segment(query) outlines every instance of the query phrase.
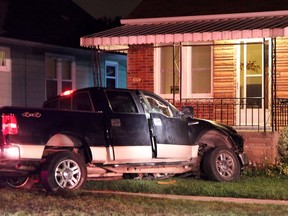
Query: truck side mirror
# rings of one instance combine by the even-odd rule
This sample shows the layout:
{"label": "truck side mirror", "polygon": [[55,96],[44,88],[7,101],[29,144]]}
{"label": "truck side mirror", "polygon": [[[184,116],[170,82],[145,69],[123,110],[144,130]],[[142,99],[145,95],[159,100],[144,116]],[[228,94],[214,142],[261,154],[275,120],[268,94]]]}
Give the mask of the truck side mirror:
{"label": "truck side mirror", "polygon": [[181,111],[186,119],[188,117],[190,116],[193,117],[194,115],[194,108],[191,106],[183,106],[181,110]]}

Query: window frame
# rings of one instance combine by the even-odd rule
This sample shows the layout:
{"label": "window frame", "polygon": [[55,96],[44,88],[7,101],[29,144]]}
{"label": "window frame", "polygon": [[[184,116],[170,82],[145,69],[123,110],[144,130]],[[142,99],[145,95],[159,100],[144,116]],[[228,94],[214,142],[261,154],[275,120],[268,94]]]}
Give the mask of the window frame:
{"label": "window frame", "polygon": [[[118,87],[118,83],[119,69],[118,62],[112,61],[105,61],[105,85],[107,88],[107,79],[111,79],[115,80],[115,87],[113,88],[117,88]],[[115,69],[115,76],[107,76],[107,67],[114,67]]]}
{"label": "window frame", "polygon": [[[213,44],[211,43],[200,43],[194,44],[188,43],[186,44],[182,44],[181,52],[182,60],[181,64],[182,72],[182,79],[180,80],[182,89],[181,88],[182,98],[209,98],[213,97],[213,76],[214,72],[213,63]],[[210,82],[211,88],[211,92],[209,93],[200,93],[196,94],[191,92],[192,86],[192,74],[188,72],[191,71],[192,65],[192,46],[198,46],[204,45],[212,47],[211,48],[211,78]],[[167,99],[171,99],[173,98],[173,94],[172,93],[168,94],[161,94],[161,47],[159,44],[159,47],[154,49],[154,79],[155,81],[154,85],[155,93],[156,93],[162,97]],[[175,96],[176,99],[179,99],[179,93],[176,93]]]}
{"label": "window frame", "polygon": [[[64,82],[71,82],[71,87],[72,89],[76,89],[76,65],[75,58],[72,56],[55,54],[51,53],[46,53],[45,58],[45,98],[48,99],[49,99],[47,96],[48,91],[47,90],[48,86],[47,85],[47,81],[56,81],[57,95],[61,94],[63,92],[62,87],[63,87],[62,84]],[[56,77],[52,79],[48,79],[47,76],[47,71],[46,62],[48,58],[52,58],[55,62],[55,66],[56,66],[55,70],[56,74]],[[66,61],[69,61],[70,63],[70,67],[71,79],[66,79],[62,78],[63,76],[63,67],[62,63]]]}
{"label": "window frame", "polygon": [[[213,97],[213,76],[214,72],[213,65],[213,45],[209,43],[202,43],[200,44],[195,44],[197,45],[210,46],[211,50],[210,55],[211,62],[210,60],[210,70],[211,68],[210,75],[211,78],[210,83],[210,89],[211,89],[210,93],[192,93],[192,73],[188,73],[190,70],[191,72],[193,62],[192,57],[192,53],[193,45],[191,46],[184,47],[184,49],[188,49],[185,51],[187,52],[182,54],[187,57],[186,61],[187,61],[185,65],[188,66],[184,68],[183,73],[183,80],[185,80],[187,81],[182,83],[183,87],[183,88],[187,91],[183,93],[186,97],[191,98],[209,98]],[[185,85],[185,89],[184,87]]]}
{"label": "window frame", "polygon": [[0,72],[10,72],[11,70],[11,61],[10,52],[10,48],[6,47],[4,47],[0,46],[0,52],[4,52],[5,54],[5,65],[1,66],[3,65],[0,65]]}

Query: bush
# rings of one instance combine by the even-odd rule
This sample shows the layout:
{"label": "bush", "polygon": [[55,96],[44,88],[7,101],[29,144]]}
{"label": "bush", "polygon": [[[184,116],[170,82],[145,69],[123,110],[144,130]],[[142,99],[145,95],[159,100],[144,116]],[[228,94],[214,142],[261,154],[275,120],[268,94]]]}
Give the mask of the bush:
{"label": "bush", "polygon": [[281,163],[283,163],[288,164],[288,127],[284,128],[281,132],[281,133],[279,137],[278,148],[278,152],[280,157],[279,158]]}
{"label": "bush", "polygon": [[274,165],[268,164],[270,163],[265,163],[261,166],[257,165],[248,167],[250,168],[246,172],[246,174],[251,175],[263,175],[263,174],[271,177],[275,177],[288,176],[288,127],[287,127],[282,130],[280,134],[277,148],[279,155],[278,159]]}

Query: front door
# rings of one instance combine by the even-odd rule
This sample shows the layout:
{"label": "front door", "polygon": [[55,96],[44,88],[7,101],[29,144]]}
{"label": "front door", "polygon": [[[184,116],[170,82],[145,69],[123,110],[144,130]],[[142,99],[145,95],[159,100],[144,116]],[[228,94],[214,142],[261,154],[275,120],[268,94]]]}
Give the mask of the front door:
{"label": "front door", "polygon": [[265,78],[264,74],[268,72],[268,44],[258,40],[245,41],[240,44],[239,48],[239,63],[238,90],[239,106],[237,110],[237,121],[239,125],[252,126],[258,125],[263,126],[265,121],[264,116],[265,107],[268,107],[265,103],[264,97],[268,97],[268,92],[263,91],[268,89],[268,82],[265,82]]}

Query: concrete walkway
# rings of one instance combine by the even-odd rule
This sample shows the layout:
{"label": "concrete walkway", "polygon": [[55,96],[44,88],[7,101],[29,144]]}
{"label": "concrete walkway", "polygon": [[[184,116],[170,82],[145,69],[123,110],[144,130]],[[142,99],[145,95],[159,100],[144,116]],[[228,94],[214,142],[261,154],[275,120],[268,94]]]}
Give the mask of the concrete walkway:
{"label": "concrete walkway", "polygon": [[125,192],[115,191],[97,191],[85,190],[86,192],[97,193],[113,194],[120,195],[125,195],[138,196],[156,198],[164,199],[162,198],[171,199],[178,199],[196,201],[203,201],[224,202],[250,204],[263,204],[284,205],[288,205],[288,200],[277,200],[259,199],[241,198],[221,197],[213,197],[195,196],[175,195],[162,194],[158,194],[138,193]]}

